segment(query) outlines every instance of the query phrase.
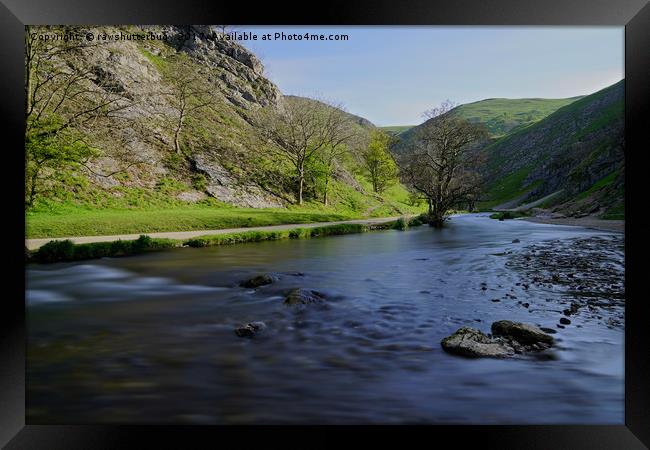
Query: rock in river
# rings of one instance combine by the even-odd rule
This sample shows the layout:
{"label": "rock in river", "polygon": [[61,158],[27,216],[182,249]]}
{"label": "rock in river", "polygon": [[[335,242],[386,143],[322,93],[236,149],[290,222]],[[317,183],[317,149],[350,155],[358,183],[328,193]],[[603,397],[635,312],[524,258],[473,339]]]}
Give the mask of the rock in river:
{"label": "rock in river", "polygon": [[263,322],[251,322],[246,325],[238,327],[234,330],[236,335],[240,337],[252,337],[261,331],[266,328],[266,324]]}
{"label": "rock in river", "polygon": [[246,280],[240,282],[240,286],[248,288],[255,288],[273,283],[276,279],[275,277],[269,274],[261,274],[250,279]]}
{"label": "rock in river", "polygon": [[285,304],[292,305],[300,304],[319,303],[323,302],[325,299],[325,295],[317,291],[308,289],[300,288],[295,288],[290,291],[284,301]]}
{"label": "rock in river", "polygon": [[502,320],[493,323],[491,327],[492,332],[495,336],[499,336],[516,341],[525,346],[530,346],[538,344],[542,344],[550,346],[554,342],[553,337],[545,333],[536,326],[528,324],[514,322],[506,320]]}
{"label": "rock in river", "polygon": [[486,335],[480,331],[469,327],[462,327],[453,334],[445,338],[440,343],[446,352],[472,357],[507,357],[518,353],[537,352],[547,349],[552,346],[554,342],[553,337],[545,333],[534,325],[519,323],[504,320],[495,322],[491,326],[493,336]]}
{"label": "rock in river", "polygon": [[470,357],[497,357],[497,358],[510,356],[514,353],[513,349],[503,343],[496,340],[492,339],[478,330],[470,327],[462,327],[454,333],[441,341],[442,348],[447,352]]}

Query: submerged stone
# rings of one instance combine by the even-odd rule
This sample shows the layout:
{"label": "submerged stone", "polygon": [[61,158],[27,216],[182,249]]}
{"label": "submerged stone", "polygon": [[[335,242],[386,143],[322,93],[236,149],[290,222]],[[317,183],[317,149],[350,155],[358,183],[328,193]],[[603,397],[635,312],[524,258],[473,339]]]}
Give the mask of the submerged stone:
{"label": "submerged stone", "polygon": [[266,328],[266,324],[263,322],[252,322],[243,326],[237,327],[234,331],[237,336],[242,337],[252,337],[261,331]]}
{"label": "submerged stone", "polygon": [[291,305],[301,304],[320,303],[325,300],[325,295],[317,291],[303,288],[295,288],[290,291],[284,300],[284,304]]}
{"label": "submerged stone", "polygon": [[261,274],[250,279],[246,280],[240,282],[240,286],[248,288],[255,288],[266,285],[271,284],[276,281],[275,277],[269,274]]}

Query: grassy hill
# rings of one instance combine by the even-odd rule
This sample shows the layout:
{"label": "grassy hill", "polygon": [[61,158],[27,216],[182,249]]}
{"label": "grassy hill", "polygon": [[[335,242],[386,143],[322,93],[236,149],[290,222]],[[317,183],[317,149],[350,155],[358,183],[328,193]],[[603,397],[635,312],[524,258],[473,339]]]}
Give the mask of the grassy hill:
{"label": "grassy hill", "polygon": [[[563,99],[553,99],[531,98],[517,99],[495,98],[460,105],[452,110],[452,114],[457,114],[471,122],[483,124],[487,129],[491,138],[496,139],[525,128],[541,120],[562,107],[571,104],[582,97],[572,97]],[[408,153],[412,146],[420,126],[412,126],[399,131],[398,135],[399,141],[391,148],[396,155]]]}
{"label": "grassy hill", "polygon": [[555,196],[542,206],[573,215],[581,215],[598,212],[609,217],[622,214],[624,156],[623,152],[624,80],[570,103],[532,125],[514,130],[485,148],[488,158],[484,173],[488,183],[488,189],[481,206],[487,208],[502,206],[511,207],[531,202],[557,192]]}
{"label": "grassy hill", "polygon": [[572,97],[563,99],[552,99],[534,98],[514,99],[496,98],[483,100],[458,106],[455,110],[457,114],[471,122],[484,124],[492,137],[500,137],[514,130],[528,126],[546,117],[560,108],[573,102],[583,97]]}

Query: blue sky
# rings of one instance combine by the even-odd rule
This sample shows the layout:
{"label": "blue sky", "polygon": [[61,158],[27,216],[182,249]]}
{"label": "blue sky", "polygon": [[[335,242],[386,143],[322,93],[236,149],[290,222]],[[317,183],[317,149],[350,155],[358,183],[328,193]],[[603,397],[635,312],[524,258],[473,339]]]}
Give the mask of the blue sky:
{"label": "blue sky", "polygon": [[[416,124],[422,122],[421,113],[447,99],[461,104],[494,97],[516,98],[531,97],[560,98],[589,94],[618,81],[624,77],[624,29],[620,27],[325,27],[318,26],[302,27],[281,26],[267,27],[235,26],[236,30],[253,32],[258,35],[258,40],[240,42],[259,56],[265,66],[265,74],[286,94],[316,97],[342,103],[348,111],[366,118],[379,126]],[[262,34],[276,32],[325,34],[344,33],[350,36],[348,41],[260,41]]]}

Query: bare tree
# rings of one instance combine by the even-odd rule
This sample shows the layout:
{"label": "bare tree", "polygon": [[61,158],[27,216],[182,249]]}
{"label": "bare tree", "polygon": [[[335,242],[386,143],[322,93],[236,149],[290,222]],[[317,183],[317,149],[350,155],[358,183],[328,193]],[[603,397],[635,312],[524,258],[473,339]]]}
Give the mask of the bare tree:
{"label": "bare tree", "polygon": [[323,132],[327,143],[318,154],[318,158],[321,163],[321,175],[323,183],[323,204],[328,205],[329,201],[328,197],[331,179],[333,175],[335,164],[348,150],[347,144],[351,142],[356,134],[354,130],[352,122],[349,117],[344,111],[342,105],[327,104],[326,108],[331,109],[324,114],[323,127]]}
{"label": "bare tree", "polygon": [[188,58],[184,55],[178,55],[169,61],[169,68],[165,74],[168,81],[168,87],[162,92],[169,100],[174,113],[170,126],[172,130],[174,150],[176,154],[181,154],[181,136],[187,119],[199,116],[201,110],[214,104],[213,90],[197,72],[194,68],[189,67]]}
{"label": "bare tree", "polygon": [[472,146],[488,136],[483,126],[473,124],[455,114],[453,110],[455,105],[448,100],[439,107],[423,113],[428,120],[420,127],[413,152],[402,160],[402,178],[409,187],[423,195],[427,199],[428,205],[429,223],[435,227],[442,227],[448,210],[459,205],[466,204],[476,198],[481,182],[481,178],[477,170],[482,157],[481,152]]}
{"label": "bare tree", "polygon": [[30,207],[41,190],[41,182],[62,169],[83,166],[92,158],[101,154],[91,141],[91,134],[98,134],[101,127],[115,128],[120,120],[127,120],[121,113],[132,106],[133,102],[119,94],[119,88],[109,73],[84,64],[84,51],[98,44],[85,41],[58,39],[44,39],[44,34],[66,33],[66,27],[35,27],[27,26],[25,32],[25,127],[24,131],[26,150],[26,206]]}
{"label": "bare tree", "polygon": [[83,55],[82,50],[96,45],[82,41],[45,40],[40,37],[40,32],[50,30],[26,26],[25,97],[25,108],[26,136],[30,131],[38,129],[37,134],[53,136],[68,128],[91,123],[99,117],[113,115],[133,105],[131,101],[115,93],[111,85],[112,80],[104,73],[99,73],[95,67],[88,67],[83,64]]}
{"label": "bare tree", "polygon": [[285,159],[293,166],[296,183],[296,196],[298,204],[303,204],[307,168],[317,157],[321,157],[326,167],[327,177],[324,199],[327,203],[327,191],[334,161],[344,150],[344,144],[355,135],[347,115],[335,106],[308,99],[293,99],[285,102],[283,110],[277,111],[271,108],[265,108],[259,111],[255,119],[256,125],[260,128],[263,139],[270,145],[271,150]]}

